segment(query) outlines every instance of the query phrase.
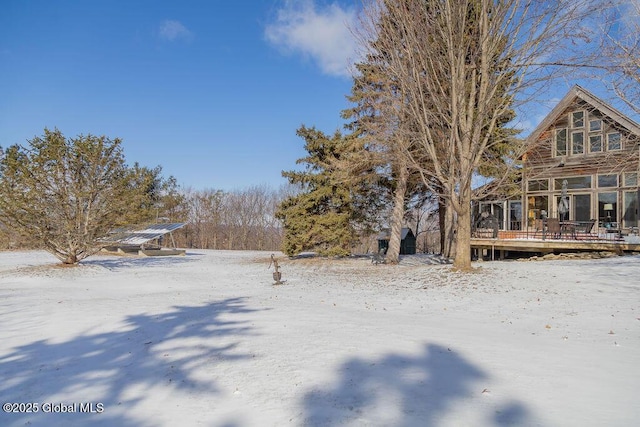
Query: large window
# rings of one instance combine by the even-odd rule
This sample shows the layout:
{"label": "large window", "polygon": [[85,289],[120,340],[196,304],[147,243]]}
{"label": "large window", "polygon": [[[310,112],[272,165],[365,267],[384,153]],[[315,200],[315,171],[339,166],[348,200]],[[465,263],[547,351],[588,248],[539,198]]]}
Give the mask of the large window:
{"label": "large window", "polygon": [[[554,208],[553,215],[557,217],[562,221],[568,221],[572,216],[573,209],[571,205],[571,197],[567,197],[566,204],[562,203],[562,196],[554,196]],[[563,204],[567,210],[563,210],[562,208]]]}
{"label": "large window", "polygon": [[506,207],[504,202],[480,202],[479,207],[480,213],[484,212],[488,213],[496,219],[498,224],[499,229],[504,230],[505,209]]}
{"label": "large window", "polygon": [[558,129],[555,133],[555,149],[556,147],[555,154],[557,156],[563,156],[567,155],[567,129]]}
{"label": "large window", "polygon": [[600,222],[601,226],[608,227],[615,227],[617,223],[617,192],[608,192],[606,193],[598,193],[598,218]]}
{"label": "large window", "polygon": [[574,217],[573,218],[575,221],[586,222],[591,219],[591,194],[577,194],[573,196]]}
{"label": "large window", "polygon": [[566,179],[568,185],[567,189],[584,189],[591,188],[592,177],[590,175],[586,176],[554,179],[554,190],[562,190],[562,182]]}
{"label": "large window", "polygon": [[522,202],[518,201],[509,201],[509,219],[508,230],[522,230]]}
{"label": "large window", "polygon": [[543,218],[548,216],[548,196],[532,196],[527,198],[527,208],[529,223],[530,227],[534,225],[534,220]]}
{"label": "large window", "polygon": [[589,113],[586,111],[574,111],[569,113],[568,124],[563,128],[556,128],[553,134],[554,151],[553,156],[581,155],[587,153],[600,153],[611,150],[621,150],[623,145],[622,134],[606,124],[606,123],[598,113]]}
{"label": "large window", "polygon": [[618,176],[614,174],[610,174],[612,175],[598,175],[598,187],[600,188],[613,187],[617,187],[618,183]]}

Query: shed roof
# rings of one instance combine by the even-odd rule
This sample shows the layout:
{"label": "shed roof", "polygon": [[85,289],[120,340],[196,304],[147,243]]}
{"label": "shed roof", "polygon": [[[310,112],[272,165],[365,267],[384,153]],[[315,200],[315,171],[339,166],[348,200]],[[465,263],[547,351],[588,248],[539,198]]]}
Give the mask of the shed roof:
{"label": "shed roof", "polygon": [[140,226],[124,227],[113,230],[104,240],[110,243],[114,243],[124,245],[141,245],[161,237],[185,226],[187,223],[165,223],[161,224],[153,224],[145,226]]}
{"label": "shed roof", "polygon": [[[390,230],[386,229],[382,231],[378,235],[377,239],[380,240],[388,240],[390,237]],[[401,240],[404,240],[410,232],[413,237],[413,233],[411,229],[406,227],[403,227],[401,233]]]}

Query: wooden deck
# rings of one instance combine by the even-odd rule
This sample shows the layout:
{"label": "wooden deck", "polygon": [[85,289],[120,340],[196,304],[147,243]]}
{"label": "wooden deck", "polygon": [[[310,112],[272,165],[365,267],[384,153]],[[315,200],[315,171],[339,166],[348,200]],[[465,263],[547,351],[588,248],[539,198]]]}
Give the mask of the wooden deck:
{"label": "wooden deck", "polygon": [[594,251],[608,251],[620,253],[625,252],[640,252],[640,243],[630,243],[623,240],[591,239],[589,240],[540,238],[481,238],[475,237],[471,239],[471,248],[479,250],[489,250],[491,259],[496,259],[496,254],[503,259],[505,251],[520,252],[558,253],[565,252]]}

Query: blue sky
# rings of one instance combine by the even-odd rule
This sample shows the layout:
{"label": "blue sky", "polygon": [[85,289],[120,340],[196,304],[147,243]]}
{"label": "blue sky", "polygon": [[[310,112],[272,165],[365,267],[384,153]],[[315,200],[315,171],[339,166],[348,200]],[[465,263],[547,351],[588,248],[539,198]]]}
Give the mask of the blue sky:
{"label": "blue sky", "polygon": [[355,17],[355,1],[336,2],[302,1],[157,1],[3,0],[0,14],[0,146],[22,143],[43,132],[44,127],[59,128],[67,137],[88,133],[123,138],[126,160],[149,166],[162,165],[165,175],[174,175],[184,187],[232,190],[263,184],[276,188],[285,182],[280,170],[294,168],[296,159],[304,156],[303,142],[294,132],[303,123],[330,133],[342,127],[340,111],[348,106],[346,97],[352,84],[347,69],[354,44],[346,24]]}
{"label": "blue sky", "polygon": [[[356,57],[355,43],[348,27],[354,25],[360,0],[184,0],[93,0],[3,0],[0,6],[0,146],[22,143],[43,133],[43,129],[56,127],[69,137],[88,133],[122,138],[127,160],[151,167],[162,165],[165,175],[174,175],[183,187],[235,190],[264,184],[275,189],[285,183],[280,171],[296,168],[295,161],[304,156],[303,141],[294,133],[302,123],[330,134],[344,125],[339,113],[349,105],[345,97],[351,91],[350,62]],[[538,105],[521,109],[517,126],[531,131],[576,82],[569,79],[554,84],[554,90],[540,96]],[[579,82],[599,96],[604,94],[588,82]]]}

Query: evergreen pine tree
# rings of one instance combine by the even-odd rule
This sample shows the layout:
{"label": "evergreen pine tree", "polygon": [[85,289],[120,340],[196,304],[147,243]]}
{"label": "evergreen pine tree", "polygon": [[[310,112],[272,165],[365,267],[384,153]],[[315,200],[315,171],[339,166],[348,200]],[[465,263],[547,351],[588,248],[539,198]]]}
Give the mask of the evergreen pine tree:
{"label": "evergreen pine tree", "polygon": [[303,126],[296,133],[305,140],[305,146],[308,156],[298,160],[298,164],[307,164],[304,171],[284,171],[283,176],[300,189],[299,193],[283,200],[275,216],[283,222],[285,231],[283,243],[283,251],[290,256],[305,251],[315,251],[321,255],[342,256],[348,255],[355,235],[354,221],[357,216],[353,208],[350,189],[343,179],[339,165],[341,158],[349,149],[348,138],[337,132],[331,137],[316,129]]}

